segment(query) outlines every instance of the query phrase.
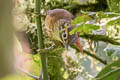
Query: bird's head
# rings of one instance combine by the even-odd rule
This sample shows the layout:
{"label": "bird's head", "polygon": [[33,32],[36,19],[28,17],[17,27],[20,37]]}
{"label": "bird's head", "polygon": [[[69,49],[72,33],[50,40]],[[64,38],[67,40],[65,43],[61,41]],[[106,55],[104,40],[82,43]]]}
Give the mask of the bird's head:
{"label": "bird's head", "polygon": [[66,49],[68,49],[68,47],[71,35],[70,37],[69,32],[70,30],[69,29],[71,26],[71,22],[73,18],[74,18],[72,14],[66,10],[62,9],[55,9],[53,10],[49,10],[47,11],[47,15],[45,21],[45,32],[47,33],[48,37],[54,40],[62,42]]}

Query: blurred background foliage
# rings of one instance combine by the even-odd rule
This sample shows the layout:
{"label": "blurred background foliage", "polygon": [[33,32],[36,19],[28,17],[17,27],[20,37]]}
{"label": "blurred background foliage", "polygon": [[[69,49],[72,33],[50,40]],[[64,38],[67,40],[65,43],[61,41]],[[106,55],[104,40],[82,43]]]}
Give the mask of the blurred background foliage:
{"label": "blurred background foliage", "polygon": [[[48,52],[47,51],[48,62],[47,60],[48,67],[48,71],[50,80],[94,80],[92,79],[99,80],[119,80],[120,75],[120,66],[119,68],[120,60],[119,62],[120,54],[120,46],[119,48],[120,42],[120,12],[120,1],[118,0],[45,0],[47,1],[41,0],[42,5],[40,13],[36,13],[35,10],[35,0],[15,0],[15,5],[13,11],[13,15],[15,19],[14,23],[15,25],[15,29],[18,31],[25,31],[25,32],[29,38],[30,46],[33,50],[31,55],[30,56],[32,57],[30,61],[31,63],[31,67],[29,72],[39,77],[40,73],[41,66],[40,55],[36,53],[38,53],[37,32],[37,27],[35,21],[35,16],[37,15],[41,15],[42,17],[42,25],[44,28],[44,21],[47,9],[48,10],[59,8],[65,9],[69,11],[76,17],[72,22],[73,25],[77,23],[78,27],[74,29],[69,33],[71,34],[75,34],[76,32],[80,32],[81,42],[84,50],[86,51],[84,55],[83,55],[78,51],[75,50],[77,49],[72,48],[68,51],[67,51],[61,46],[59,46],[55,48]],[[17,80],[15,79],[22,80],[35,80],[21,73],[19,73],[6,78],[2,80]],[[49,40],[45,34],[44,33],[45,48],[46,48],[50,47],[53,43],[53,42]]]}
{"label": "blurred background foliage", "polygon": [[7,75],[7,74],[12,72],[13,70],[13,60],[14,62],[13,57],[13,53],[12,55],[13,51],[13,33],[14,29],[13,31],[12,19],[11,21],[12,17],[12,12],[11,14],[12,8],[12,2],[8,0],[4,1],[0,1],[0,10],[3,12],[0,12],[0,37],[1,35],[0,42],[0,78]]}

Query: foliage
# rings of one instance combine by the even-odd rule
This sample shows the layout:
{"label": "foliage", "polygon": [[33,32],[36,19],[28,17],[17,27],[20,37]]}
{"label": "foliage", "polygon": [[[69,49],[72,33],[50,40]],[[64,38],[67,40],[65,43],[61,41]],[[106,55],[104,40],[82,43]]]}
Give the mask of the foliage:
{"label": "foliage", "polygon": [[[61,47],[61,49],[59,48],[57,49],[56,50],[49,53],[48,58],[48,64],[49,62],[48,66],[48,70],[50,77],[51,80],[65,80],[63,76],[64,72],[64,62],[61,56],[63,55],[61,54],[63,51]],[[56,55],[56,53],[57,53],[57,54]]]}
{"label": "foliage", "polygon": [[32,78],[22,74],[21,75],[19,74],[12,74],[14,75],[10,75],[6,77],[3,79],[1,80],[35,80],[33,79]]}
{"label": "foliage", "polygon": [[[120,17],[119,14],[115,13],[110,13],[112,14],[101,12],[97,12],[99,13],[94,13],[92,14],[88,13],[89,15],[93,17],[92,15],[94,15],[94,18],[93,18],[95,21],[91,23],[93,24],[89,23],[93,20],[89,19],[87,21],[87,17],[85,21],[82,15],[81,19],[80,17],[78,17],[74,20],[73,21],[72,23],[75,24],[81,24],[79,25],[75,25],[78,26],[69,33],[71,34],[75,34],[77,32],[81,33],[79,34],[84,36],[87,35],[91,34],[89,35],[95,34],[93,35],[102,34],[100,33],[95,33],[100,30],[101,27],[103,31],[105,28],[106,30],[106,32],[109,37],[115,38],[115,40],[119,42],[120,38],[119,33],[120,28],[119,27],[119,21]],[[111,67],[118,66],[120,66],[116,64],[119,64],[119,57],[120,59],[119,54],[119,46],[115,46],[110,48],[108,47],[106,47],[105,50],[108,58],[105,59],[109,62],[107,63],[113,62],[113,66],[112,64],[107,66],[107,67],[100,72],[95,79],[100,80],[114,80],[118,78],[119,78],[119,73],[120,73],[119,69],[111,70],[108,69]],[[95,52],[94,49],[92,49],[90,50],[94,52],[93,53]],[[92,37],[95,39],[97,39],[97,37]],[[113,61],[116,60],[118,60],[118,61],[116,62]],[[102,35],[104,35],[103,33]],[[96,25],[98,26],[95,26]],[[114,65],[115,64],[117,65]]]}
{"label": "foliage", "polygon": [[113,1],[115,0],[107,0],[107,1],[110,11],[116,12],[120,12],[120,1],[118,0]]}
{"label": "foliage", "polygon": [[80,32],[80,34],[89,34],[93,31],[91,30],[95,30],[99,29],[99,26],[98,26],[91,24],[83,24],[79,26],[76,27],[78,28],[73,29],[70,33],[71,35],[77,33],[75,32]]}
{"label": "foliage", "polygon": [[108,45],[105,49],[107,56],[109,56],[110,60],[114,60],[113,61],[120,58],[120,53],[119,55],[120,51],[120,47],[118,46]]}
{"label": "foliage", "polygon": [[79,23],[84,22],[91,20],[92,20],[92,18],[86,15],[80,15],[82,16],[77,16],[72,22],[73,25],[75,25]]}
{"label": "foliage", "polygon": [[65,55],[67,54],[62,47],[59,47],[57,48],[56,49],[51,51],[50,53],[49,51],[48,58],[48,70],[50,77],[51,80],[74,80],[78,73],[78,72],[70,70],[73,69],[76,67],[78,67],[78,63],[77,65],[76,61],[72,60],[69,56]]}
{"label": "foliage", "polygon": [[120,60],[116,60],[118,61],[115,61],[112,63],[108,65],[96,76],[96,80],[119,80],[120,76]]}
{"label": "foliage", "polygon": [[[117,69],[111,67],[118,66],[119,66],[119,61],[114,61],[119,59],[120,57],[119,52],[120,54],[120,47],[115,45],[111,45],[115,42],[119,43],[120,41],[120,15],[119,13],[111,12],[106,12],[102,11],[98,12],[89,12],[86,11],[86,7],[89,11],[91,7],[83,6],[81,11],[80,7],[80,3],[75,0],[46,0],[46,2],[43,1],[41,8],[40,14],[35,12],[34,13],[35,7],[35,0],[30,0],[24,2],[19,5],[17,9],[21,6],[24,7],[25,12],[23,13],[27,16],[28,20],[27,25],[23,25],[28,27],[27,28],[26,32],[29,37],[29,42],[30,40],[32,50],[35,55],[32,55],[33,59],[33,60],[36,64],[32,67],[31,68],[31,73],[37,75],[39,75],[39,71],[35,71],[41,68],[40,58],[39,54],[37,54],[39,49],[38,47],[37,32],[37,28],[35,22],[35,16],[39,15],[41,16],[42,26],[44,26],[44,22],[45,14],[48,9],[61,8],[67,9],[69,11],[73,13],[76,17],[72,22],[72,26],[73,25],[77,26],[69,33],[72,35],[78,33],[76,32],[80,33],[79,36],[82,36],[81,41],[83,48],[84,49],[90,53],[92,54],[90,55],[86,54],[86,52],[83,56],[79,51],[74,54],[68,55],[69,50],[67,53],[61,46],[58,46],[54,48],[48,52],[47,53],[48,61],[47,59],[48,71],[50,79],[51,80],[75,80],[75,79],[79,80],[83,79],[84,80],[91,80],[91,75],[92,77],[92,78],[96,76],[95,80],[96,79],[102,78],[102,80],[108,80],[119,77],[117,74],[119,73],[119,70],[115,70]],[[45,48],[51,47],[52,41],[49,40],[46,36],[46,34],[44,34]],[[101,60],[107,63],[106,67],[103,70],[104,65],[99,61]],[[107,76],[109,75],[108,73],[112,74],[112,76]],[[72,57],[77,56],[75,59]],[[72,51],[69,53],[73,53]],[[86,77],[90,77],[89,79]],[[26,80],[29,78],[25,78]],[[80,58],[83,57],[84,55],[84,58]],[[95,9],[91,10],[91,11],[92,11]],[[84,37],[87,36],[87,38]],[[25,17],[21,18],[22,19]],[[103,39],[105,40],[100,40]]]}

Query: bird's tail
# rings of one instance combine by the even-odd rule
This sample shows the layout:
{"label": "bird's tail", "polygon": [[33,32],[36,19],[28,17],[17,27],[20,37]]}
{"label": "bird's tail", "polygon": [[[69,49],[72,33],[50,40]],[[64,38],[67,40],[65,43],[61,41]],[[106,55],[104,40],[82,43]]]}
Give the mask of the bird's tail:
{"label": "bird's tail", "polygon": [[79,49],[81,53],[83,53],[83,49],[81,43],[80,42],[80,38],[78,38],[75,43],[76,47]]}

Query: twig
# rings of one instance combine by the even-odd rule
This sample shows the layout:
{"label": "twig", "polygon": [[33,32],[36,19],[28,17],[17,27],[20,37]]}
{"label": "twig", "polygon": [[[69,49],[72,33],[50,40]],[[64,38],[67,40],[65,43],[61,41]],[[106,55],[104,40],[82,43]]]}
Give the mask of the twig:
{"label": "twig", "polygon": [[39,80],[39,77],[29,73],[29,72],[25,70],[20,67],[17,67],[18,70],[22,72],[31,77],[37,80]]}
{"label": "twig", "polygon": [[41,67],[40,75],[38,80],[42,80],[42,69]]}
{"label": "twig", "polygon": [[40,13],[34,12],[29,12],[31,11],[24,13],[26,14],[30,14],[34,16],[39,15],[40,15],[40,16],[45,18],[45,15]]}
{"label": "twig", "polygon": [[[110,12],[104,12],[104,14],[109,15],[118,15],[119,17],[120,13]],[[89,15],[94,15],[98,13],[99,12],[86,12],[82,11],[80,12],[85,14],[86,13]]]}
{"label": "twig", "polygon": [[46,53],[52,50],[53,49],[54,49],[55,44],[53,43],[50,47],[42,49],[38,49],[37,52],[44,53],[45,52]]}
{"label": "twig", "polygon": [[[107,62],[103,60],[94,54],[93,54],[88,51],[84,49],[83,52],[83,53],[87,54],[87,55],[92,57],[93,58],[99,61],[105,65],[107,64]],[[78,51],[79,52],[80,52],[73,44],[71,47]]]}
{"label": "twig", "polygon": [[107,62],[101,59],[95,55],[86,50],[83,50],[83,52],[92,57],[99,61],[105,65],[107,64]]}
{"label": "twig", "polygon": [[83,34],[85,35],[80,35],[80,37],[92,40],[97,41],[101,41],[113,44],[114,45],[120,45],[120,42],[118,42],[113,38],[111,38],[107,36],[103,35],[99,35],[87,34]]}

